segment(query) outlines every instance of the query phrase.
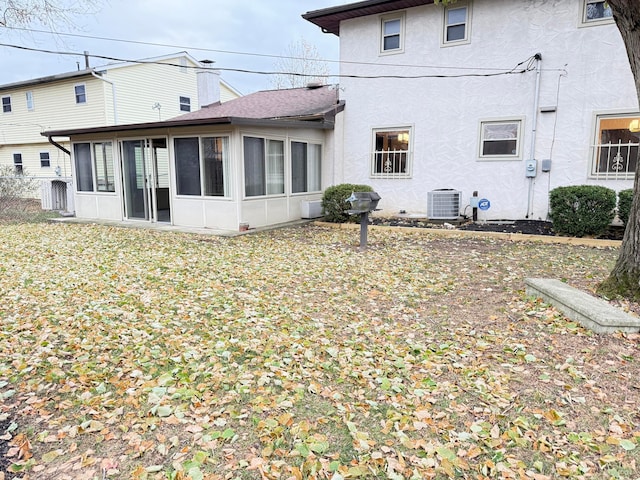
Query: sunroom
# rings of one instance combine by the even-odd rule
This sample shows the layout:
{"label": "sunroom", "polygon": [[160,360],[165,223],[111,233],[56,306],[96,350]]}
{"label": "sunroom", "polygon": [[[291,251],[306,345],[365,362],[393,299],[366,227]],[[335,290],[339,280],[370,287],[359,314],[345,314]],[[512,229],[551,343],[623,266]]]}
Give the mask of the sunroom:
{"label": "sunroom", "polygon": [[319,202],[323,189],[332,181],[333,129],[336,116],[344,109],[333,86],[320,87],[258,92],[221,104],[216,104],[163,122],[44,132],[53,142],[59,136],[70,137],[76,218],[94,220],[161,223],[184,227],[230,230],[277,225],[302,218],[306,202]]}

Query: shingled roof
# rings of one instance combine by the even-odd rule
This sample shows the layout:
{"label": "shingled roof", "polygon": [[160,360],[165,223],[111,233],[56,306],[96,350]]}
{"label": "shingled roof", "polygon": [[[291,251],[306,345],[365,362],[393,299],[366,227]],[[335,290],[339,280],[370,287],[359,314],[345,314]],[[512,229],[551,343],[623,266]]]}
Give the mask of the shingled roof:
{"label": "shingled roof", "polygon": [[164,121],[132,124],[51,131],[42,132],[43,137],[68,136],[88,133],[111,132],[188,126],[229,124],[234,125],[265,125],[278,126],[284,124],[288,126],[304,126],[328,129],[333,128],[334,116],[344,109],[344,102],[339,100],[337,87],[325,85],[291,89],[260,91],[222,103],[215,103],[197,110]]}

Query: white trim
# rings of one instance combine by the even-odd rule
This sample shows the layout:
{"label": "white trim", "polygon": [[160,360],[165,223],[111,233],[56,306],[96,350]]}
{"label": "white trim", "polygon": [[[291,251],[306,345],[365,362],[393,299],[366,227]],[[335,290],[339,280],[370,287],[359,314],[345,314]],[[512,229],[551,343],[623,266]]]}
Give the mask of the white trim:
{"label": "white trim", "polygon": [[[414,126],[405,124],[406,125],[398,125],[382,127],[371,127],[371,146],[368,163],[369,177],[373,179],[410,179],[413,175],[413,159],[414,137]],[[406,171],[403,173],[379,173],[375,172],[376,138],[376,133],[381,132],[391,132],[393,131],[408,131],[409,137],[406,154]]]}
{"label": "white trim", "polygon": [[[463,1],[450,4],[443,8],[442,23],[442,27],[441,46],[445,47],[468,44],[471,43],[471,32],[472,10],[472,1]],[[449,11],[463,8],[466,8],[465,23],[464,22],[465,32],[464,38],[457,40],[447,40],[447,29],[449,26],[447,22],[447,15]],[[454,24],[458,26],[462,24]]]}
{"label": "white trim", "polygon": [[[379,37],[379,51],[380,55],[391,55],[400,53],[404,53],[404,45],[406,33],[405,20],[405,12],[401,12],[388,15],[379,16],[380,39]],[[398,48],[384,50],[385,31],[385,23],[398,20],[400,24],[399,39],[399,44]]]}
{"label": "white trim", "polygon": [[[640,118],[640,112],[636,112],[618,109],[598,112],[594,112],[593,118],[591,140],[589,147],[589,158],[587,175],[589,179],[594,179],[614,181],[627,180],[634,180],[636,171],[619,173],[613,172],[609,172],[597,173],[596,168],[598,160],[598,150],[601,146],[600,141],[600,124],[602,119],[621,118]],[[621,146],[635,146],[635,143],[626,143]],[[640,166],[640,162],[635,167],[637,168]]]}
{"label": "white trim", "polygon": [[[478,148],[477,153],[478,157],[478,161],[519,161],[523,159],[522,155],[524,139],[524,126],[525,118],[514,116],[515,117],[492,118],[480,119],[478,126]],[[511,124],[513,123],[517,124],[516,153],[507,155],[483,155],[484,135],[484,131],[483,126],[486,124]]]}
{"label": "white trim", "polygon": [[[580,27],[586,27],[603,25],[615,23],[613,16],[609,17],[603,17],[599,19],[587,20],[586,15],[587,5],[590,3],[595,3],[601,0],[581,0],[580,5],[580,15],[578,25]],[[601,2],[605,4],[605,1]]]}

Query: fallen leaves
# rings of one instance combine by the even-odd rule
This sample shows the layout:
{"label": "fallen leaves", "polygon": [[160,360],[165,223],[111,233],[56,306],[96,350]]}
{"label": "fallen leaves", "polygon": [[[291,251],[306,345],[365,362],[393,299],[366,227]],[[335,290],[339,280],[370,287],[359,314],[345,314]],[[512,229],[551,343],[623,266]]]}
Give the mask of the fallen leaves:
{"label": "fallen leaves", "polygon": [[359,253],[350,232],[309,226],[229,239],[170,234],[86,225],[22,225],[2,227],[0,247],[0,394],[4,428],[0,437],[9,447],[9,473],[31,478],[123,478],[187,480],[248,477],[265,479],[430,478],[632,478],[638,474],[637,336],[596,336],[567,320],[549,306],[523,297],[524,276],[561,276],[586,290],[607,273],[616,255],[612,250],[465,239],[440,239],[419,233],[370,231],[369,250]]}

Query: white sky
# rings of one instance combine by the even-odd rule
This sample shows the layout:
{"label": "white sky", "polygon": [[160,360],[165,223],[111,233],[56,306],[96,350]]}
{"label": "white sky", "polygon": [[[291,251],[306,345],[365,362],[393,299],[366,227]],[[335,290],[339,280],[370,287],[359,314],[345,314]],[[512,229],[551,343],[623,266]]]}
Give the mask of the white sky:
{"label": "white sky", "polygon": [[[218,68],[235,68],[264,71],[275,71],[277,59],[268,57],[223,53],[210,50],[268,55],[284,55],[291,44],[301,39],[314,46],[323,59],[336,61],[328,63],[331,73],[338,72],[339,40],[335,35],[322,33],[320,28],[303,19],[301,15],[306,12],[352,2],[349,0],[104,0],[97,13],[71,19],[77,29],[60,26],[58,32],[167,45],[157,46],[29,32],[0,28],[0,43],[18,45],[31,48],[81,53],[86,50],[91,54],[128,59],[139,59],[163,55],[185,50],[197,60],[212,59]],[[0,45],[0,84],[4,84],[77,70],[77,61],[84,69],[84,57],[26,51]],[[222,78],[243,94],[272,87],[270,76],[222,71]],[[106,60],[91,59],[91,66],[105,65]],[[30,29],[42,29],[35,23]]]}

